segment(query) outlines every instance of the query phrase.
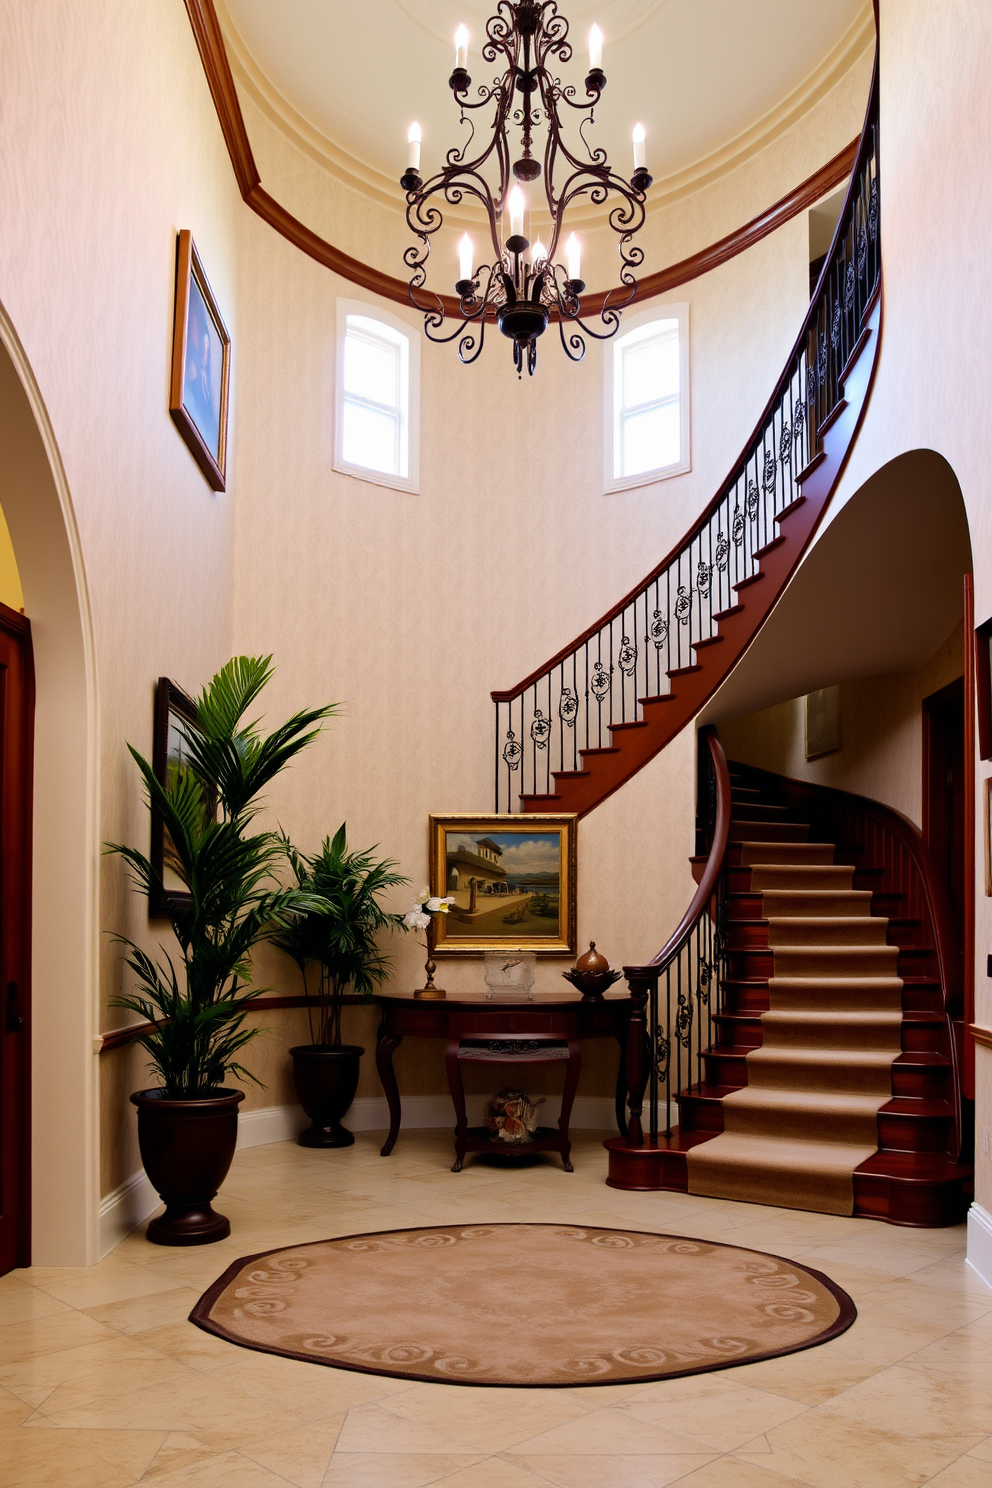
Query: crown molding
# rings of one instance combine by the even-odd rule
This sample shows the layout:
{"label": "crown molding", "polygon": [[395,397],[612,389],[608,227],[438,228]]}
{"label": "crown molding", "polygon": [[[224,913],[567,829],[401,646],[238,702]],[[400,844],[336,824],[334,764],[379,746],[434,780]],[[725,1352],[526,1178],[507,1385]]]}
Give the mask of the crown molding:
{"label": "crown molding", "polygon": [[[873,46],[875,31],[872,9],[866,6],[833,48],[786,98],[735,137],[668,176],[656,179],[649,192],[648,212],[668,207],[739,168],[787,132],[816,105]],[[234,81],[262,114],[298,149],[345,186],[381,206],[402,212],[403,204],[397,181],[371,163],[343,149],[302,115],[277,88],[242,36],[224,0],[214,0],[215,12]],[[604,220],[602,208],[572,206],[569,218],[577,225],[599,224]],[[482,215],[448,207],[446,217],[454,225],[473,225]]]}
{"label": "crown molding", "polygon": [[[286,239],[316,261],[364,289],[410,308],[409,284],[344,253],[297,219],[263,187],[251,148],[214,0],[184,0],[214,105],[244,202]],[[635,299],[641,301],[662,295],[716,268],[751,247],[844,182],[850,174],[860,143],[855,140],[788,194],[746,224],[693,255],[639,281]],[[619,287],[583,295],[583,315],[598,315],[607,299],[626,296],[626,289]],[[436,296],[446,316],[459,316],[458,299],[448,294]]]}

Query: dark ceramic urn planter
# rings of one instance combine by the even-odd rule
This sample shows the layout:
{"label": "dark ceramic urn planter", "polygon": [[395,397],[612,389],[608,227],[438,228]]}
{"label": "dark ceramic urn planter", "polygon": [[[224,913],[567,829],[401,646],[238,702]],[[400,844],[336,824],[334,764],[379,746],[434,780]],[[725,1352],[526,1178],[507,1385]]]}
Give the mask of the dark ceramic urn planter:
{"label": "dark ceramic urn planter", "polygon": [[353,1134],[341,1125],[341,1119],[353,1102],[358,1084],[361,1055],[365,1052],[363,1046],[343,1045],[304,1045],[291,1048],[294,1084],[298,1100],[312,1124],[298,1136],[298,1144],[309,1147],[332,1148],[352,1145],[355,1139]]}
{"label": "dark ceramic urn planter", "polygon": [[138,1133],[141,1158],[148,1177],[166,1205],[166,1212],[149,1223],[146,1237],[155,1244],[174,1246],[208,1244],[228,1237],[231,1231],[230,1221],[210,1206],[230,1168],[237,1144],[238,1106],[245,1096],[243,1091],[223,1090],[199,1099],[167,1099],[159,1088],[133,1093],[130,1098],[138,1110]]}

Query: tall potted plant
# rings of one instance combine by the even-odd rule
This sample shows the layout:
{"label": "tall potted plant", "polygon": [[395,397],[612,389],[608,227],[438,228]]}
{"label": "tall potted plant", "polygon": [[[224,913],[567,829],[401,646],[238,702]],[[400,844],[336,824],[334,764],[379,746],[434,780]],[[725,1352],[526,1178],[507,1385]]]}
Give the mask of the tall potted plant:
{"label": "tall potted plant", "polygon": [[[311,1043],[290,1048],[296,1096],[312,1123],[297,1139],[302,1146],[337,1147],[352,1145],[355,1136],[340,1123],[356,1094],[363,1046],[341,1043],[342,1000],[350,990],[367,1000],[390,972],[390,959],[380,948],[376,939],[383,931],[403,927],[402,917],[384,909],[378,900],[387,889],[409,882],[395,870],[394,860],[376,860],[374,847],[365,851],[348,851],[345,823],[332,838],[325,839],[318,853],[308,858],[284,843],[300,890],[314,897],[314,907],[292,916],[289,924],[273,939],[298,965],[307,995]],[[316,995],[307,993],[307,969],[315,964],[320,969]]]}
{"label": "tall potted plant", "polygon": [[[160,1084],[130,1096],[138,1111],[139,1146],[146,1171],[167,1209],[148,1226],[148,1239],[163,1245],[193,1245],[220,1240],[230,1234],[230,1222],[210,1205],[230,1167],[236,1145],[238,1108],[245,1092],[224,1087],[226,1077],[253,1078],[240,1062],[240,1051],[262,1030],[244,1025],[252,1001],[262,989],[251,985],[251,948],[285,928],[293,914],[323,907],[305,888],[280,886],[275,870],[284,864],[284,838],[277,832],[252,830],[262,789],[318,734],[320,721],[334,713],[334,706],[300,711],[266,736],[246,716],[272,675],[271,657],[234,657],[212,680],[198,700],[197,725],[184,730],[185,764],[162,784],[145,758],[128,746],[142,774],[150,806],[159,812],[171,842],[170,863],[188,892],[187,899],[166,901],[179,958],[163,950],[159,961],[126,937],[119,937],[139,987],[114,999],[114,1004],[136,1013],[150,1025],[139,1038]],[[145,854],[127,845],[107,844],[128,863],[134,882],[154,900],[164,898],[160,875]]]}

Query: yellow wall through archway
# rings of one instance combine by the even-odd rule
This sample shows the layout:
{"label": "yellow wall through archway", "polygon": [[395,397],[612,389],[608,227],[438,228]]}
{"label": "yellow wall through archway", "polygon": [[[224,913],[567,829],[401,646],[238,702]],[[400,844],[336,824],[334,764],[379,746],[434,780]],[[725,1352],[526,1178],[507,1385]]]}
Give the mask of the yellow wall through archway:
{"label": "yellow wall through archway", "polygon": [[0,507],[0,602],[15,610],[23,611],[23,596],[17,563],[3,510]]}

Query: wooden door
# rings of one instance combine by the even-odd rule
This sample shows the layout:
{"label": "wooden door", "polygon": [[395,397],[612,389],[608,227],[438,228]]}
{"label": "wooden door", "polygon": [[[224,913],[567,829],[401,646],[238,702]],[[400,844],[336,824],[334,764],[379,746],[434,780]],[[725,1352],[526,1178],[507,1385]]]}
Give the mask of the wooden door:
{"label": "wooden door", "polygon": [[29,621],[0,603],[0,1274],[30,1262],[30,1125],[30,900],[33,724],[33,672]]}
{"label": "wooden door", "polygon": [[923,834],[948,894],[958,954],[964,959],[967,886],[965,868],[966,809],[964,681],[962,677],[923,701]]}

